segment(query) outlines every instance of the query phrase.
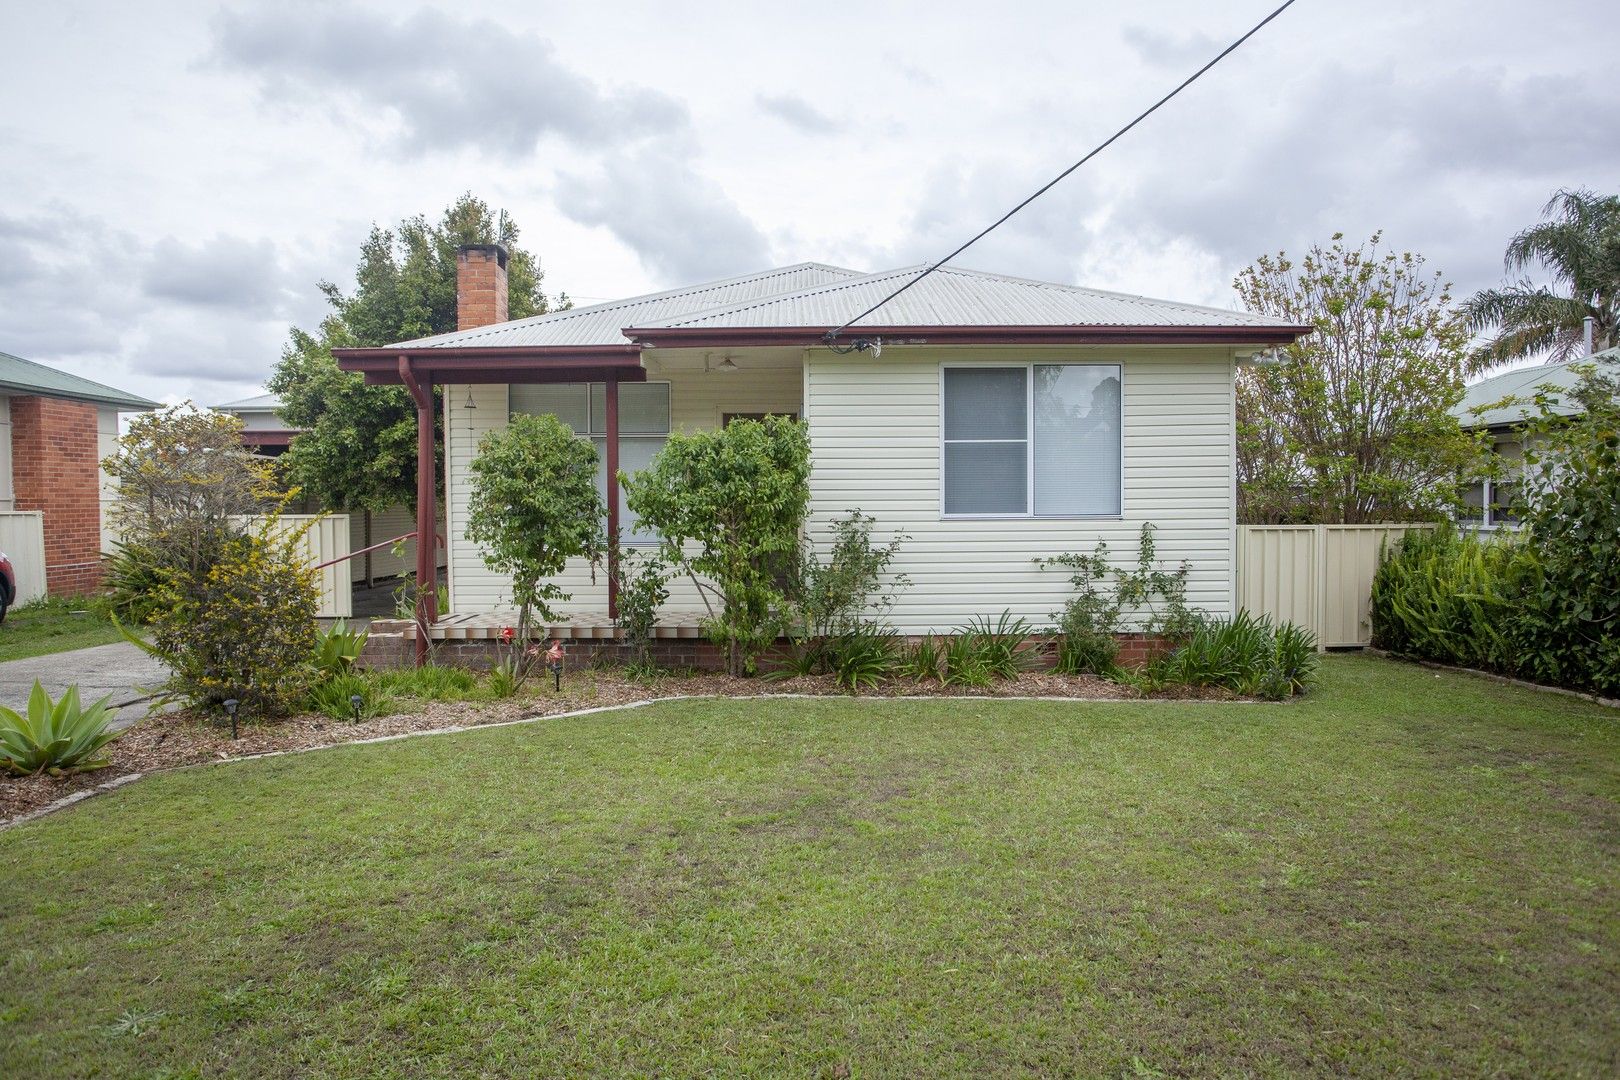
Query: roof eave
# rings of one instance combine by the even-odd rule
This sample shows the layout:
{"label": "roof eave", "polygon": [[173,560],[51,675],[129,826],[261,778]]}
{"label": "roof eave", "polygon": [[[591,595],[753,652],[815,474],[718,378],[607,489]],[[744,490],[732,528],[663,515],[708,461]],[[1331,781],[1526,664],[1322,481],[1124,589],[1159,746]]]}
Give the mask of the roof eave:
{"label": "roof eave", "polygon": [[5,382],[0,382],[0,394],[22,397],[27,396],[46,397],[72,401],[115,409],[121,412],[136,412],[163,409],[162,403],[130,395],[99,395],[88,393],[78,393],[60,389]]}
{"label": "roof eave", "polygon": [[[857,338],[882,337],[889,345],[958,344],[1068,344],[1271,345],[1289,344],[1314,330],[1311,326],[1280,325],[1270,326],[1061,325],[1057,326],[987,325],[979,326],[863,326],[848,328],[839,336],[847,342]],[[625,336],[641,346],[694,348],[699,347],[795,346],[812,347],[825,344],[825,330],[807,327],[647,327],[625,329]]]}
{"label": "roof eave", "polygon": [[407,348],[393,347],[334,349],[333,354],[341,370],[361,373],[369,385],[401,385],[400,360],[405,359],[418,379],[438,383],[509,383],[571,381],[602,381],[610,377],[619,381],[643,381],[646,375],[641,363],[639,346],[628,344],[565,347],[499,346]]}

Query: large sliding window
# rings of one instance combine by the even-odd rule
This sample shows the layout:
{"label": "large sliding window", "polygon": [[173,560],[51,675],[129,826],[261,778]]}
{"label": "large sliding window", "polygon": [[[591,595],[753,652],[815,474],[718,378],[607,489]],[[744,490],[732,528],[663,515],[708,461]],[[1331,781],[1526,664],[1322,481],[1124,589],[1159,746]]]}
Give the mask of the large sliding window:
{"label": "large sliding window", "polygon": [[1121,368],[1114,364],[1038,364],[944,367],[942,377],[942,513],[947,516],[1118,517],[1122,509],[1122,455]]}
{"label": "large sliding window", "polygon": [[[510,387],[510,407],[512,414],[553,414],[581,437],[591,439],[598,452],[597,484],[606,499],[606,442],[605,383],[558,383],[554,384],[515,384]],[[670,386],[661,382],[620,383],[619,388],[620,471],[629,475],[647,468],[656,454],[663,446],[671,429]],[[626,543],[655,544],[657,536],[639,527],[639,521],[630,511],[621,486],[619,507],[622,540]]]}

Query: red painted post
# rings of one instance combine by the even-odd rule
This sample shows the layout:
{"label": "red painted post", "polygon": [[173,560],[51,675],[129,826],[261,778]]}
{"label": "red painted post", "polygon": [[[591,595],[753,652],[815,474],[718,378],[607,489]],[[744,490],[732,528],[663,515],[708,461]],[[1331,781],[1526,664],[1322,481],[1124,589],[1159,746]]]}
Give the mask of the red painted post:
{"label": "red painted post", "polygon": [[608,548],[608,618],[616,620],[618,601],[617,589],[619,510],[619,385],[616,376],[610,373],[605,384],[606,488]]}
{"label": "red painted post", "polygon": [[416,580],[417,586],[415,659],[419,667],[427,663],[429,630],[437,617],[436,516],[436,477],[433,398],[431,375],[419,382],[407,356],[398,358],[399,375],[417,405],[418,432],[417,541]]}

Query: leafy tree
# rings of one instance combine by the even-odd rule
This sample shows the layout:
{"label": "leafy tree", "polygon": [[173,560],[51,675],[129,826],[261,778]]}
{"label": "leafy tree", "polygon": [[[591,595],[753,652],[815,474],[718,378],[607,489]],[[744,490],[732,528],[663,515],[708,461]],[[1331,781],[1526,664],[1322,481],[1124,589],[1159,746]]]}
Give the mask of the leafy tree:
{"label": "leafy tree", "polygon": [[551,415],[515,415],[508,428],[486,434],[473,465],[467,529],[467,538],[482,545],[487,566],[512,578],[512,598],[519,607],[519,641],[526,641],[532,614],[555,618],[550,602],[569,598],[551,579],[563,570],[568,559],[582,556],[598,562],[605,546],[602,528],[605,506],[595,482],[597,457],[593,444],[575,436],[568,427]]}
{"label": "leafy tree", "polygon": [[730,674],[752,673],[756,657],[779,635],[788,598],[783,585],[796,565],[800,532],[808,510],[809,444],[805,429],[798,421],[772,415],[763,421],[738,420],[717,431],[672,435],[646,471],[621,477],[629,507],[661,537],[665,560],[691,574],[710,610],[706,626],[711,640],[726,650]]}
{"label": "leafy tree", "polygon": [[1247,309],[1314,326],[1316,332],[1278,351],[1277,362],[1242,369],[1237,386],[1239,517],[1244,522],[1358,523],[1440,517],[1459,502],[1458,476],[1468,473],[1480,456],[1477,439],[1462,430],[1449,411],[1461,398],[1469,365],[1466,328],[1450,308],[1449,286],[1424,273],[1421,255],[1380,253],[1378,233],[1363,247],[1347,248],[1336,233],[1329,248],[1314,246],[1297,265],[1283,253],[1262,257],[1239,274],[1234,285]]}
{"label": "leafy tree", "polygon": [[1549,352],[1555,362],[1577,356],[1583,344],[1584,318],[1594,318],[1594,343],[1599,350],[1620,343],[1620,196],[1602,196],[1584,189],[1557,191],[1542,210],[1543,221],[1515,235],[1505,251],[1505,272],[1522,275],[1533,263],[1552,275],[1553,285],[1538,284],[1523,276],[1499,289],[1485,289],[1467,301],[1463,308],[1472,332],[1498,331],[1494,338],[1477,351],[1482,367]]}
{"label": "leafy tree", "polygon": [[213,562],[233,517],[259,513],[285,496],[277,487],[272,464],[247,452],[241,444],[242,422],[236,417],[195,408],[190,402],[133,417],[127,432],[117,439],[118,450],[101,463],[121,495],[112,513],[122,536],[120,551],[129,553],[144,567],[143,588],[156,584],[154,572],[173,570],[196,575]]}
{"label": "leafy tree", "polygon": [[493,213],[485,202],[469,193],[462,195],[435,224],[420,215],[403,220],[394,231],[374,226],[361,251],[354,292],[346,295],[334,282],[319,283],[332,309],[314,334],[294,327],[268,388],[283,399],[281,415],[290,426],[301,429],[282,460],[290,478],[325,508],[337,510],[382,509],[396,504],[414,505],[416,493],[416,412],[407,390],[396,386],[367,386],[360,375],[339,370],[331,354],[334,348],[379,346],[456,330],[456,251],[460,245],[498,242],[508,247],[509,314],[515,320],[549,311],[537,257],[516,245],[520,231],[504,209]]}

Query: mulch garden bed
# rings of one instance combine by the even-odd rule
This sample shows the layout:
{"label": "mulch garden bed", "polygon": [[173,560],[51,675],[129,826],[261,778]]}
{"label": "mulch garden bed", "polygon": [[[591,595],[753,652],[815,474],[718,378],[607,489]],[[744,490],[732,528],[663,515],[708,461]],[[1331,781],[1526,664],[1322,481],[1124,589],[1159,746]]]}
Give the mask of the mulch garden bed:
{"label": "mulch garden bed", "polygon": [[[269,722],[243,722],[236,740],[221,720],[183,712],[153,715],[137,723],[108,746],[109,768],[67,776],[0,776],[0,824],[20,818],[75,793],[93,790],[121,777],[173,768],[449,728],[473,727],[660,698],[715,696],[850,696],[828,676],[799,676],[782,679],[744,679],[718,674],[671,675],[633,680],[613,671],[582,671],[565,676],[561,693],[536,677],[514,698],[493,701],[415,702],[417,710],[348,723],[312,713]],[[861,692],[860,697],[1036,697],[1106,700],[1136,699],[1145,696],[1132,688],[1089,676],[1070,676],[1034,670],[980,689],[898,679]],[[1152,697],[1206,700],[1240,700],[1222,690],[1178,687]]]}

